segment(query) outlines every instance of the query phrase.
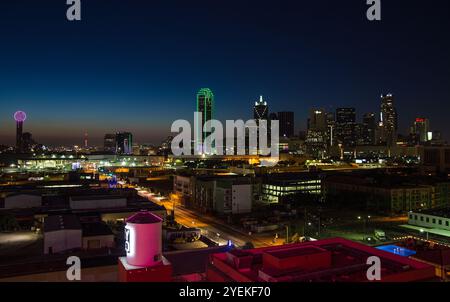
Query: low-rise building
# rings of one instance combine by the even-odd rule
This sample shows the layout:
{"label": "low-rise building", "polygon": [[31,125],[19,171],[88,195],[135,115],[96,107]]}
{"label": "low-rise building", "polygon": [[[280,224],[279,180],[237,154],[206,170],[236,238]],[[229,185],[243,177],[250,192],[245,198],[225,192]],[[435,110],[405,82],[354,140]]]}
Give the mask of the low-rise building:
{"label": "low-rise building", "polygon": [[317,173],[308,173],[289,173],[271,174],[265,177],[262,181],[262,200],[267,203],[278,203],[283,196],[302,193],[307,194],[321,194],[322,190],[321,184],[322,182],[320,175]]}
{"label": "low-rise building", "polygon": [[190,206],[198,209],[204,212],[215,212],[223,214],[230,214],[247,213],[251,211],[252,206],[254,199],[254,185],[251,177],[237,176],[196,176]]}
{"label": "low-rise building", "polygon": [[82,224],[82,248],[86,250],[106,248],[113,248],[115,244],[114,239],[114,235],[113,233],[106,223],[102,222],[92,222],[90,223],[86,223]]}
{"label": "low-rise building", "polygon": [[324,193],[328,196],[338,196],[345,193],[352,194],[359,194],[363,199],[358,201],[356,195],[350,198],[356,198],[353,200],[347,202],[365,202],[368,207],[379,211],[397,213],[429,208],[433,207],[432,199],[433,185],[427,185],[415,184],[399,181],[395,181],[388,182],[378,181],[374,178],[353,176],[335,175],[326,178],[323,183]]}
{"label": "low-rise building", "polygon": [[376,249],[362,244],[339,238],[272,247],[260,248],[248,250],[233,250],[212,255],[207,271],[207,279],[211,282],[369,282],[367,275],[369,267],[368,259],[374,256],[381,260],[381,278],[380,282],[407,282],[435,280],[435,270],[433,266],[414,260]]}
{"label": "low-rise building", "polygon": [[56,215],[46,217],[44,221],[44,254],[62,253],[69,250],[80,249],[82,246],[82,230],[81,225],[78,219],[75,215]]}
{"label": "low-rise building", "polygon": [[0,202],[0,208],[9,209],[34,208],[42,206],[42,195],[37,193],[12,193],[6,195]]}
{"label": "low-rise building", "polygon": [[438,229],[450,231],[450,208],[441,208],[439,209],[434,209],[419,211],[415,211],[408,214],[408,224],[421,227],[433,229]]}
{"label": "low-rise building", "polygon": [[124,196],[104,195],[83,195],[81,196],[71,196],[69,201],[70,203],[70,208],[76,210],[98,209],[111,208],[123,208],[127,206],[127,200]]}
{"label": "low-rise building", "polygon": [[219,182],[219,183],[216,189],[217,191],[215,197],[215,207],[217,212],[223,214],[240,214],[247,213],[251,212],[252,206],[252,185],[247,182],[237,183],[239,182]]}

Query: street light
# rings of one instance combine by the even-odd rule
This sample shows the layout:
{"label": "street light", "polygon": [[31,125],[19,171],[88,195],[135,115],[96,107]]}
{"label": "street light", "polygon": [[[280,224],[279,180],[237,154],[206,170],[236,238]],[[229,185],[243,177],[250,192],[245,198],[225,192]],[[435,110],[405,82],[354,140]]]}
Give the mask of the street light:
{"label": "street light", "polygon": [[366,233],[366,227],[367,221],[372,217],[369,215],[363,219],[362,216],[358,216],[357,219],[359,220],[363,220],[363,239],[365,239]]}
{"label": "street light", "polygon": [[287,225],[285,226],[286,230],[286,242],[288,245],[289,241],[289,226]]}
{"label": "street light", "polygon": [[425,229],[420,229],[420,231],[422,234],[426,232],[426,239],[428,242],[429,238],[429,232],[424,230]]}

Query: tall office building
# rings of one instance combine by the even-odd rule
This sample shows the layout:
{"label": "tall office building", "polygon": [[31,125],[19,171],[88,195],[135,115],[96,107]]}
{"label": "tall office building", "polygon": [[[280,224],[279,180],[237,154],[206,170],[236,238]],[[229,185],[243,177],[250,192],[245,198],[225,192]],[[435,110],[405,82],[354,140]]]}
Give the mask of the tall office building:
{"label": "tall office building", "polygon": [[356,146],[356,112],[355,108],[338,108],[336,111],[336,138],[338,142],[344,146]]}
{"label": "tall office building", "polygon": [[430,134],[431,130],[430,129],[429,120],[425,118],[416,118],[416,119],[413,126],[413,134],[415,134],[418,139],[420,143],[424,143],[432,139],[432,138]]}
{"label": "tall office building", "polygon": [[283,137],[293,137],[294,135],[294,112],[278,112],[278,115],[277,115],[279,122],[280,136]]}
{"label": "tall office building", "polygon": [[321,152],[325,151],[326,147],[328,143],[327,126],[327,117],[326,112],[322,109],[311,109],[309,115],[308,119],[307,124],[306,145],[309,153],[318,156]]}
{"label": "tall office building", "polygon": [[260,96],[260,97],[259,101],[255,102],[255,104],[253,112],[254,120],[256,120],[258,122],[260,120],[268,120],[269,118],[269,108],[267,102],[263,100],[263,96]]}
{"label": "tall office building", "polygon": [[87,148],[88,148],[88,134],[89,133],[85,132],[84,137],[84,147]]}
{"label": "tall office building", "polygon": [[214,95],[210,88],[201,88],[197,94],[197,112],[201,112],[202,114],[202,120],[200,125],[197,126],[201,127],[201,130],[203,141],[210,135],[211,132],[206,132],[202,130],[205,128],[203,128],[206,122],[212,120],[214,117]]}
{"label": "tall office building", "polygon": [[270,121],[274,120],[278,120],[278,117],[276,113],[273,112],[269,114],[269,119]]}
{"label": "tall office building", "polygon": [[362,132],[361,141],[363,145],[373,145],[375,144],[376,122],[376,117],[375,113],[367,113],[363,115],[362,128]]}
{"label": "tall office building", "polygon": [[16,123],[16,152],[21,154],[24,150],[23,149],[23,124],[27,117],[26,113],[22,111],[17,111],[14,115],[14,119]]}
{"label": "tall office building", "polygon": [[336,135],[335,136],[336,130],[336,125],[335,114],[332,112],[327,112],[326,114],[327,130],[327,134],[328,146],[332,147],[333,146],[335,145]]}
{"label": "tall office building", "polygon": [[327,128],[327,115],[324,109],[311,109],[309,115],[307,128],[308,130],[321,131],[325,132]]}
{"label": "tall office building", "polygon": [[392,146],[396,144],[397,140],[398,120],[397,111],[394,105],[394,98],[392,94],[388,94],[386,95],[381,95],[381,107],[380,122],[381,138],[382,142],[389,146]]}
{"label": "tall office building", "polygon": [[125,155],[129,155],[133,154],[133,136],[131,133],[127,132],[116,133],[116,139],[115,137],[116,143],[116,154]]}
{"label": "tall office building", "polygon": [[35,144],[36,144],[34,140],[33,139],[32,134],[28,132],[26,132],[22,134],[22,152],[26,152],[25,153],[31,152]]}
{"label": "tall office building", "polygon": [[[271,135],[271,126],[269,118],[269,107],[266,101],[264,101],[263,96],[260,96],[259,101],[256,101],[253,110],[253,118],[258,126],[257,132],[258,131],[259,132],[262,126],[261,127],[260,121],[266,121],[267,125],[266,132],[268,137],[268,141],[270,141]],[[257,143],[258,153],[260,150],[259,139]],[[246,136],[250,135],[247,131]]]}
{"label": "tall office building", "polygon": [[104,137],[104,151],[107,152],[115,152],[116,148],[116,135],[114,134],[106,134]]}

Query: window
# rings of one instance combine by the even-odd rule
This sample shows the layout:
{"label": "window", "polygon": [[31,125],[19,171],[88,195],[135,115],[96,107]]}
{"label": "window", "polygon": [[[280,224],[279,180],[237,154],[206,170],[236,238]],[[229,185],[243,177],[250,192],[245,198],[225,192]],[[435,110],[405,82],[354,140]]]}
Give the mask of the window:
{"label": "window", "polygon": [[439,225],[442,225],[442,220],[437,221],[439,222]]}
{"label": "window", "polygon": [[429,222],[429,218],[427,216],[426,221],[428,224]]}
{"label": "window", "polygon": [[411,214],[409,214],[409,218],[412,219],[413,219],[413,215]]}
{"label": "window", "polygon": [[422,216],[420,217],[420,221],[424,222],[422,221],[424,221],[424,217]]}
{"label": "window", "polygon": [[434,217],[432,220],[433,225],[434,224],[436,223],[436,219]]}
{"label": "window", "polygon": [[418,220],[418,217],[419,216],[415,215],[415,220]]}
{"label": "window", "polygon": [[446,225],[448,228],[449,225],[449,221],[446,221]]}

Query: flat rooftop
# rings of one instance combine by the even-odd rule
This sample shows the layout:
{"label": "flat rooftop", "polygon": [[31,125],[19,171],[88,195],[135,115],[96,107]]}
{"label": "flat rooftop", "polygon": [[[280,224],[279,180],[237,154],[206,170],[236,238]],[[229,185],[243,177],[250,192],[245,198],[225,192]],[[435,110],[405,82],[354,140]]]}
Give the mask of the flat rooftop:
{"label": "flat rooftop", "polygon": [[440,217],[445,218],[450,218],[450,207],[446,207],[444,208],[428,209],[414,212],[414,213],[427,215]]}
{"label": "flat rooftop", "polygon": [[84,196],[72,196],[69,198],[73,201],[84,201],[101,200],[120,199],[126,199],[126,197],[125,196],[117,195],[86,195]]}
{"label": "flat rooftop", "polygon": [[45,218],[44,223],[44,232],[49,232],[63,230],[81,230],[81,225],[77,216],[73,215],[56,215],[54,216],[49,216]]}
{"label": "flat rooftop", "polygon": [[[225,280],[262,282],[260,281],[283,282],[367,282],[367,271],[369,267],[366,260],[373,255],[381,259],[381,269],[382,281],[389,282],[401,281],[405,282],[430,280],[435,277],[434,267],[424,263],[404,257],[341,238],[334,238],[310,242],[247,250],[243,253],[226,253],[214,254],[209,267],[213,275],[219,276]],[[274,261],[264,255],[279,258],[281,262]]]}

